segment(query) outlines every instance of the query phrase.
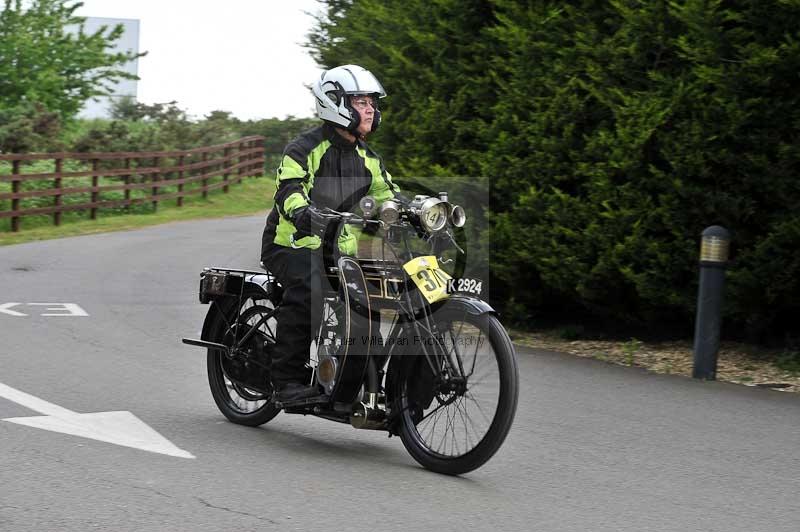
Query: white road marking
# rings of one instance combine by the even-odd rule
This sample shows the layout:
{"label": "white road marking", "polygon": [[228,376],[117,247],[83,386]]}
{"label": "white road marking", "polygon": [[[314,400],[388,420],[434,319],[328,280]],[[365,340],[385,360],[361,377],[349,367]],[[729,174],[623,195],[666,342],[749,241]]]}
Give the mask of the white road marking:
{"label": "white road marking", "polygon": [[27,314],[11,310],[10,309],[11,307],[20,305],[23,303],[10,302],[8,303],[0,303],[0,313],[1,313],[13,316],[22,317],[27,316]]}
{"label": "white road marking", "polygon": [[43,416],[8,418],[1,420],[13,423],[97,440],[122,446],[130,447],[146,451],[184,458],[195,458],[192,454],[179,448],[128,411],[117,411],[80,414],[34,396],[0,383],[0,397],[7,399],[20,405],[45,415]]}
{"label": "white road marking", "polygon": [[5,398],[20,405],[44,415],[56,417],[73,415],[76,413],[72,411],[34,396],[13,388],[0,382],[0,396]]}
{"label": "white road marking", "polygon": [[74,303],[28,303],[28,305],[35,306],[47,306],[46,311],[51,311],[51,313],[44,313],[40,316],[89,316],[89,314],[78,305]]}
{"label": "white road marking", "polygon": [[46,317],[68,316],[79,317],[86,317],[90,315],[76,303],[49,303],[33,302],[27,303],[9,302],[7,303],[0,303],[0,314],[4,314],[16,317],[26,317],[30,315],[14,310],[10,308],[21,305],[34,306],[44,306],[46,312],[39,315]]}

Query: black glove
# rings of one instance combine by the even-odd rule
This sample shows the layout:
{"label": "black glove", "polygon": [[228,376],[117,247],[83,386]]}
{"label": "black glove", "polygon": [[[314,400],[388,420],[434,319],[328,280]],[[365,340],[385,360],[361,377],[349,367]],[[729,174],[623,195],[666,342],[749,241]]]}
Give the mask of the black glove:
{"label": "black glove", "polygon": [[316,235],[322,237],[327,226],[328,219],[321,214],[314,206],[309,205],[295,210],[293,214],[292,221],[297,230],[296,237],[298,239],[310,235]]}

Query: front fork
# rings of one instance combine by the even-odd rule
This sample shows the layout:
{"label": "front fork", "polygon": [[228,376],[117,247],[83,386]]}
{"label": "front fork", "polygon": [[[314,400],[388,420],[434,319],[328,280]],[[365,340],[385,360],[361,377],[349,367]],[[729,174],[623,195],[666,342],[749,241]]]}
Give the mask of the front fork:
{"label": "front fork", "polygon": [[374,355],[369,355],[369,358],[366,370],[365,389],[364,400],[355,404],[350,419],[351,425],[356,428],[363,429],[385,429],[387,419],[385,401],[382,405],[379,401],[380,397],[385,400],[385,396],[381,396],[379,375]]}

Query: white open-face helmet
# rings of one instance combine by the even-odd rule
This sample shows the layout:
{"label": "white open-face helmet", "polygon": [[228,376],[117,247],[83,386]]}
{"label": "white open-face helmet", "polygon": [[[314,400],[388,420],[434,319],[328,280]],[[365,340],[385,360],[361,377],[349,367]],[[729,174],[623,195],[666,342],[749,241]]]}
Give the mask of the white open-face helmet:
{"label": "white open-face helmet", "polygon": [[[371,95],[374,99],[386,97],[385,91],[375,76],[370,72],[362,67],[355,65],[342,65],[323,72],[319,79],[312,85],[312,91],[315,97],[317,116],[323,120],[353,132],[357,129],[360,121],[360,114],[350,106],[349,95]],[[376,107],[371,131],[375,131],[379,125],[381,117],[380,112]]]}

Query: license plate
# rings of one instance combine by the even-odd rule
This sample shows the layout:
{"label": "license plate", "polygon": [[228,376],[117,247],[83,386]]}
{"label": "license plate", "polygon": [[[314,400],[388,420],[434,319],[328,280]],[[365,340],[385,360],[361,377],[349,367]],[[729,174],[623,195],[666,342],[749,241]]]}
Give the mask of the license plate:
{"label": "license plate", "polygon": [[447,283],[452,277],[439,267],[436,257],[432,256],[420,256],[404,264],[404,269],[429,303],[433,303],[448,297],[447,288]]}

